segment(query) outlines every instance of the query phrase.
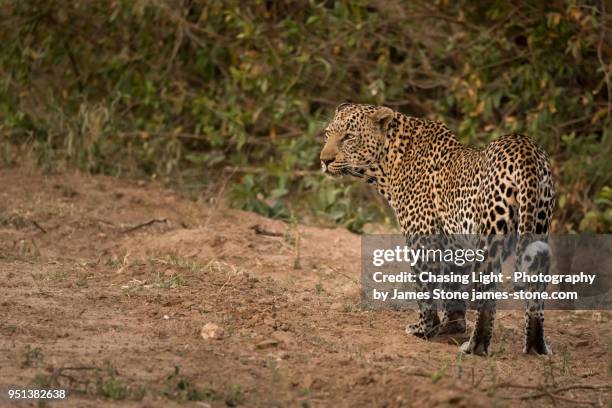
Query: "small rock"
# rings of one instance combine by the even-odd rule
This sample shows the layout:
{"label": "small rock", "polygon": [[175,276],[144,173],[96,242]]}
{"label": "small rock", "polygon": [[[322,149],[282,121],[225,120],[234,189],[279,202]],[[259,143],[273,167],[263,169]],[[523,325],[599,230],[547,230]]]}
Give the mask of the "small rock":
{"label": "small rock", "polygon": [[317,377],[314,377],[310,374],[306,374],[302,382],[302,387],[306,389],[319,390],[325,386],[324,382],[321,378]]}
{"label": "small rock", "polygon": [[272,338],[280,343],[284,344],[285,346],[289,346],[295,344],[296,342],[295,337],[291,332],[281,331],[276,331],[271,334]]}
{"label": "small rock", "polygon": [[574,347],[580,348],[578,347],[584,347],[589,345],[589,341],[587,340],[580,340],[573,342]]}
{"label": "small rock", "polygon": [[212,323],[206,323],[201,329],[200,334],[202,338],[207,340],[210,339],[214,339],[219,340],[223,338],[224,334],[223,329],[216,324]]}
{"label": "small rock", "polygon": [[374,375],[370,373],[368,373],[360,377],[356,380],[356,385],[366,385],[371,384],[376,382],[376,379]]}
{"label": "small rock", "polygon": [[288,359],[289,357],[288,353],[284,351],[272,351],[266,355],[267,360],[272,360],[277,362],[277,363],[282,361]]}
{"label": "small rock", "polygon": [[259,349],[265,349],[275,347],[280,343],[276,340],[272,339],[268,339],[260,342],[255,345],[256,348]]}
{"label": "small rock", "polygon": [[313,383],[313,379],[311,374],[306,374],[303,380],[302,384],[303,388],[308,389],[310,389]]}
{"label": "small rock", "polygon": [[163,318],[165,320],[169,320],[170,319],[169,315],[164,315]]}
{"label": "small rock", "polygon": [[393,361],[395,357],[394,356],[393,354],[387,353],[382,353],[382,354],[378,356],[377,360],[380,361],[384,361],[386,362]]}
{"label": "small rock", "polygon": [[349,365],[352,361],[352,360],[349,356],[348,358],[344,358],[339,361],[339,363],[341,366],[345,366]]}

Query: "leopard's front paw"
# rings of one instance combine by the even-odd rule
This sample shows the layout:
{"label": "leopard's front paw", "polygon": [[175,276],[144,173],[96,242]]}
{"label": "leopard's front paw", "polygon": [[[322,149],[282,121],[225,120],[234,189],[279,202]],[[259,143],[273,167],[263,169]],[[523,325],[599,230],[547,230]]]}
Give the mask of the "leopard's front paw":
{"label": "leopard's front paw", "polygon": [[523,353],[528,354],[532,353],[532,352],[539,355],[549,355],[553,354],[552,349],[548,344],[543,341],[542,341],[531,344],[526,344],[523,349]]}
{"label": "leopard's front paw", "polygon": [[436,336],[440,329],[440,323],[439,319],[434,318],[427,320],[421,319],[417,324],[411,324],[406,326],[406,333],[425,339],[430,339]]}
{"label": "leopard's front paw", "polygon": [[481,356],[485,356],[485,357],[489,355],[489,345],[487,341],[475,339],[472,337],[469,341],[464,343],[460,348],[460,352],[464,354],[472,354]]}
{"label": "leopard's front paw", "polygon": [[443,335],[449,335],[464,334],[466,331],[466,323],[465,318],[460,318],[453,320],[443,321],[438,334]]}
{"label": "leopard's front paw", "polygon": [[421,338],[426,338],[426,331],[421,323],[418,323],[414,324],[410,324],[406,326],[406,333]]}

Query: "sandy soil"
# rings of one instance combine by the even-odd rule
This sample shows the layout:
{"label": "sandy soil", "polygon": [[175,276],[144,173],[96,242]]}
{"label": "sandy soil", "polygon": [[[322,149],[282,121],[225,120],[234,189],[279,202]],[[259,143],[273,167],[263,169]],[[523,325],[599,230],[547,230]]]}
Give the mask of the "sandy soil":
{"label": "sandy soil", "polygon": [[[499,311],[491,357],[457,357],[457,344],[465,339],[448,338],[427,342],[404,334],[404,326],[415,319],[415,312],[376,312],[359,310],[359,236],[342,229],[324,229],[269,220],[255,214],[200,204],[153,185],[77,174],[45,175],[23,168],[0,169],[0,390],[10,385],[20,387],[69,387],[72,395],[61,406],[277,406],[387,406],[573,406],[577,404],[609,405],[610,349],[610,312],[550,312],[547,316],[547,338],[556,353],[550,358],[522,354],[522,313]],[[2,395],[0,406],[17,406]]]}

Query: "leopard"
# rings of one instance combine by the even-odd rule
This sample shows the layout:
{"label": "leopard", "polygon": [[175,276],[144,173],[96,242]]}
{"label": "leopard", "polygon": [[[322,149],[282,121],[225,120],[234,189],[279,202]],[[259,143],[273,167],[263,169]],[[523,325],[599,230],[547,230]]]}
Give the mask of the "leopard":
{"label": "leopard", "polygon": [[[516,268],[530,269],[538,268],[538,273],[548,273],[551,253],[546,240],[551,226],[555,197],[552,169],[548,155],[529,137],[516,133],[502,135],[480,147],[466,145],[442,122],[407,115],[384,106],[346,102],[338,105],[323,132],[324,144],[319,156],[322,171],[330,177],[350,177],[360,179],[375,187],[392,209],[404,236],[471,234],[493,238],[491,252],[495,247],[495,237],[518,236],[509,244],[516,252]],[[440,315],[434,302],[422,300],[418,302],[418,323],[406,326],[407,333],[428,340],[440,334],[458,335],[467,332],[465,302],[447,302]],[[495,300],[478,301],[474,326],[468,341],[460,346],[460,353],[489,356],[496,309]],[[524,353],[549,354],[553,351],[544,340],[544,306],[542,301],[528,301],[525,308]],[[484,269],[498,272],[509,251],[503,239],[499,245],[505,256],[489,257],[491,264]],[[546,288],[540,285],[528,289],[541,291]]]}

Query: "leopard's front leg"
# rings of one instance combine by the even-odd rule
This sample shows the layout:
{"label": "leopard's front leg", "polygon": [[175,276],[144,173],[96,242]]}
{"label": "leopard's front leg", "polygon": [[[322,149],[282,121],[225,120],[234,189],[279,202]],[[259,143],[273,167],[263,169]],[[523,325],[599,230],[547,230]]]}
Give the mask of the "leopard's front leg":
{"label": "leopard's front leg", "polygon": [[[406,333],[425,339],[429,339],[436,336],[440,328],[440,320],[438,316],[436,304],[431,295],[434,285],[429,283],[425,283],[417,279],[417,286],[416,291],[424,293],[428,293],[429,295],[428,299],[423,299],[416,301],[419,309],[419,321],[415,324],[410,324],[406,326]],[[413,269],[418,277],[421,270],[421,268],[416,265]]]}
{"label": "leopard's front leg", "polygon": [[466,332],[466,321],[465,317],[466,311],[466,301],[456,300],[458,301],[448,301],[444,302],[444,309],[442,313],[441,326],[439,334],[447,335],[462,334]]}
{"label": "leopard's front leg", "polygon": [[[452,299],[448,299],[443,301],[443,309],[441,323],[441,328],[438,334],[445,335],[449,335],[464,334],[466,331],[466,319],[465,319],[467,304],[465,300]],[[444,284],[443,288],[447,292],[457,293],[462,292],[467,289],[460,282],[451,282]],[[457,269],[459,273],[464,274],[469,273],[467,269],[463,270],[461,268]],[[448,267],[445,267],[445,274],[449,273]]]}
{"label": "leopard's front leg", "polygon": [[440,328],[440,322],[435,305],[430,304],[426,301],[418,301],[419,311],[419,321],[415,324],[410,324],[406,326],[406,333],[425,339],[429,339],[436,336]]}

